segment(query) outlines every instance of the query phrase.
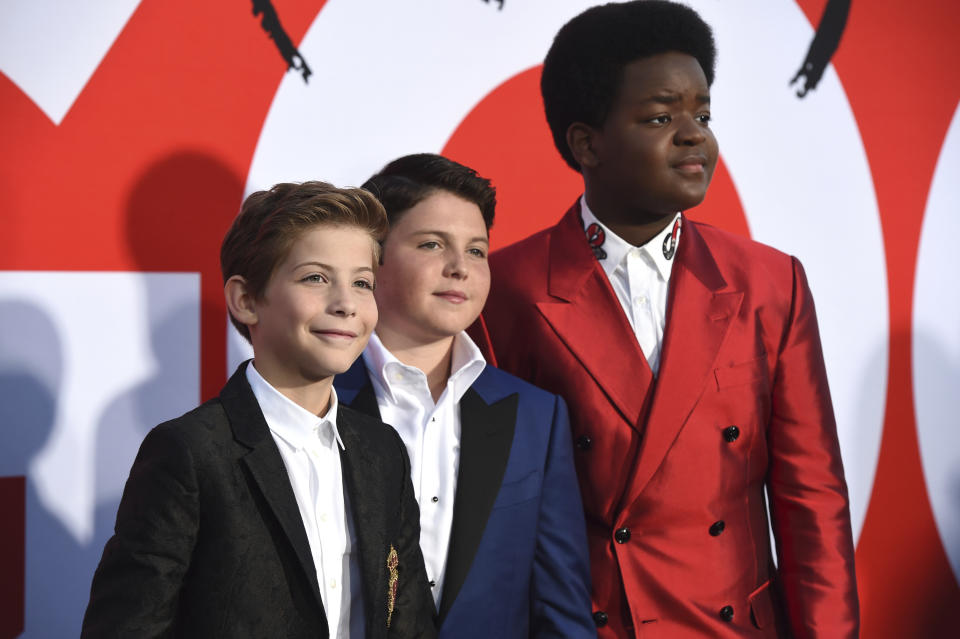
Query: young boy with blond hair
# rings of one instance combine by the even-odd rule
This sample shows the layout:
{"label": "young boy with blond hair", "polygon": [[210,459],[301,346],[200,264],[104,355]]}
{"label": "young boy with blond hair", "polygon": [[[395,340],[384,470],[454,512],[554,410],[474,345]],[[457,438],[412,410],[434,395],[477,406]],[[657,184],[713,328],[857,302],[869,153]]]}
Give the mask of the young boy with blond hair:
{"label": "young boy with blond hair", "polygon": [[390,427],[339,404],[332,382],[334,375],[346,371],[363,350],[378,318],[373,291],[386,218],[382,206],[363,189],[338,189],[321,181],[281,185],[249,195],[223,242],[220,256],[230,320],[253,345],[254,359],[241,365],[218,396],[177,419],[159,425],[146,436],[131,471],[118,512],[114,536],[108,542],[94,578],[82,636],[417,638],[434,636],[431,603],[419,545],[419,515],[409,476],[409,462],[402,441]]}

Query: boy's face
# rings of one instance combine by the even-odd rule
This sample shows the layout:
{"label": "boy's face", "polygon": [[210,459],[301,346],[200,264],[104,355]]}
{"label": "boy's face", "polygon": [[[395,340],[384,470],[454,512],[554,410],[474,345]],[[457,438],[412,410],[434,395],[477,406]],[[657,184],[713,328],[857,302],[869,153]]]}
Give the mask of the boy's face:
{"label": "boy's face", "polygon": [[592,166],[584,166],[584,176],[588,183],[588,191],[600,201],[628,209],[641,218],[657,218],[693,207],[703,200],[717,161],[718,149],[716,140],[708,125],[710,114],[709,89],[705,75],[697,60],[688,54],[669,52],[634,61],[625,67],[619,94],[603,126],[591,130]]}
{"label": "boy's face", "polygon": [[479,316],[489,292],[490,276],[487,258],[489,247],[487,230],[479,206],[445,191],[437,191],[404,213],[392,227],[384,244],[376,296],[380,312],[378,335],[387,340],[391,334],[402,338],[406,343],[427,344],[452,336],[467,328]]}
{"label": "boy's face", "polygon": [[373,293],[374,279],[374,241],[368,233],[355,227],[320,225],[305,232],[295,241],[288,254],[271,275],[262,299],[255,302],[256,322],[250,327],[257,369],[274,386],[295,386],[314,382],[346,371],[361,353],[377,321],[378,313]]}

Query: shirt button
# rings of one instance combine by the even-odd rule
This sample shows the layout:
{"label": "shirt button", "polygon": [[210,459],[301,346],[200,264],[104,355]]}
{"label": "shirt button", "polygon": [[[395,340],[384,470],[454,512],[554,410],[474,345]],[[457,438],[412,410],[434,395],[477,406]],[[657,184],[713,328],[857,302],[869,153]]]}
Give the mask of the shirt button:
{"label": "shirt button", "polygon": [[719,614],[720,617],[723,621],[730,622],[733,620],[734,615],[734,611],[733,606],[727,605],[720,609]]}
{"label": "shirt button", "polygon": [[709,530],[709,534],[714,537],[718,536],[724,532],[725,528],[725,522],[722,520],[718,520],[710,526]]}
{"label": "shirt button", "polygon": [[332,589],[336,589],[337,587],[337,583],[336,579],[331,579],[330,582],[330,588]]}
{"label": "shirt button", "polygon": [[732,425],[723,430],[723,435],[724,439],[729,443],[736,441],[740,435],[740,429],[736,425]]}
{"label": "shirt button", "polygon": [[436,583],[435,580],[431,580],[430,579],[429,584],[431,588],[436,587]]}
{"label": "shirt button", "polygon": [[321,522],[327,522],[328,518],[328,516],[326,513],[322,513],[319,518]]}
{"label": "shirt button", "polygon": [[631,536],[631,532],[629,528],[625,527],[619,529],[615,532],[614,537],[615,541],[620,544],[623,544],[630,540]]}
{"label": "shirt button", "polygon": [[437,496],[433,496],[431,499],[432,502],[436,503],[439,501],[439,497]]}

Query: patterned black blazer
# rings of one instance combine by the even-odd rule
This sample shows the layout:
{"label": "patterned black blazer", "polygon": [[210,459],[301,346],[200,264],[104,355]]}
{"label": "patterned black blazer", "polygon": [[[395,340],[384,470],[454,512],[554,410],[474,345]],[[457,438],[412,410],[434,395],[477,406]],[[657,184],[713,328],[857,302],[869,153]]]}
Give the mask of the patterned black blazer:
{"label": "patterned black blazer", "polygon": [[[108,541],[94,579],[81,637],[316,638],[329,636],[315,568],[297,503],[281,457],[245,375],[246,363],[240,366],[217,398],[176,419],[156,427],[146,436],[130,473],[119,508],[114,536]],[[435,637],[433,607],[419,546],[419,513],[412,489],[407,451],[393,429],[343,406],[338,409],[338,429],[346,449],[341,451],[344,484],[352,510],[364,591],[367,639]]]}

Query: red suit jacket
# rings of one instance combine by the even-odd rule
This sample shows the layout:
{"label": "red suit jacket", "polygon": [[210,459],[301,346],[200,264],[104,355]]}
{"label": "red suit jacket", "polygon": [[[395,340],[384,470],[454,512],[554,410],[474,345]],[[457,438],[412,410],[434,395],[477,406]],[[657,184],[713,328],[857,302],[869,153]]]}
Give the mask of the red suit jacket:
{"label": "red suit jacket", "polygon": [[[564,397],[569,405],[591,554],[594,616],[600,637],[784,637],[856,637],[859,618],[847,493],[813,302],[802,267],[796,259],[761,244],[685,219],[672,271],[660,371],[655,380],[614,292],[589,248],[576,204],[555,226],[493,254],[491,294],[480,323],[474,328],[497,366]],[[779,570],[772,559],[768,520],[776,537]],[[769,521],[763,488],[769,493]]]}

